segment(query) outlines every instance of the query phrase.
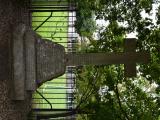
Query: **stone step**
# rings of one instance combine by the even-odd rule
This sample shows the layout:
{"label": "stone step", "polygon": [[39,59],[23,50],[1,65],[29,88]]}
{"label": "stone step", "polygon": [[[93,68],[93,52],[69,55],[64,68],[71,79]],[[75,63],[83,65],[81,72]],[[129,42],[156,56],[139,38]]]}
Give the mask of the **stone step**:
{"label": "stone step", "polygon": [[11,88],[12,94],[12,99],[15,100],[24,100],[26,95],[28,91],[35,91],[37,87],[47,81],[62,75],[65,73],[65,51],[64,47],[51,41],[46,39],[42,39],[40,36],[30,29],[23,24],[19,24],[15,29],[13,32],[13,39],[12,48],[13,46],[12,53],[12,61],[13,59],[12,66],[12,77],[13,75],[12,82],[12,90]]}
{"label": "stone step", "polygon": [[36,89],[36,60],[35,45],[36,40],[34,31],[32,31],[32,30],[28,28],[25,33],[24,38],[25,54],[25,89],[31,91],[37,90]]}
{"label": "stone step", "polygon": [[36,59],[35,44],[36,42],[35,37],[35,33],[30,29],[23,24],[20,24],[14,29],[13,34],[12,51],[11,56],[13,62],[12,63],[12,80],[11,85],[12,83],[11,92],[11,99],[14,100],[24,100],[27,93],[27,91],[35,91],[36,89]]}
{"label": "stone step", "polygon": [[24,54],[23,54],[24,52],[23,39],[26,28],[27,27],[23,24],[20,24],[14,29],[13,34],[12,49],[11,53],[12,51],[12,78],[11,82],[12,82],[11,94],[11,98],[14,100],[24,100],[25,98],[25,71]]}

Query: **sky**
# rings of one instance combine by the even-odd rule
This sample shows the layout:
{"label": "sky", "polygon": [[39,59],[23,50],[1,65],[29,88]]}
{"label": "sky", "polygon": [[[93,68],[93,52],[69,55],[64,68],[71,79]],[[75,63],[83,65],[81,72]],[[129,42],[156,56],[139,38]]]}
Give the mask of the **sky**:
{"label": "sky", "polygon": [[[158,8],[159,4],[153,4],[153,8],[152,6],[153,10],[150,12],[153,13],[149,15],[144,12],[146,11],[142,11],[141,15],[142,15],[143,18],[147,18],[145,17],[152,19],[154,24],[156,24],[156,12]],[[109,22],[107,22],[104,20],[96,20],[96,24],[101,27],[103,26],[107,26]],[[136,34],[138,33],[133,32],[131,33],[126,35],[126,38],[136,38]],[[95,37],[97,34],[98,33],[95,33]],[[123,24],[122,23],[122,25],[123,25]]]}

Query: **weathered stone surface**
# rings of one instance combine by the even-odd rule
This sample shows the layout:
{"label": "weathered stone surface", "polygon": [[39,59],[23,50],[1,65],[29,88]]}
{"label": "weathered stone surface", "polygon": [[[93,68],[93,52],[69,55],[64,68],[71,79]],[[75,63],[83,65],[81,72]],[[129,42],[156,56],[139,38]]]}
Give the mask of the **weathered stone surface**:
{"label": "weathered stone surface", "polygon": [[24,51],[25,55],[25,61],[24,59],[25,63],[25,86],[26,88],[24,89],[29,90],[31,91],[36,90],[36,49],[35,45],[36,39],[35,34],[32,30],[28,28],[25,32],[24,37],[24,42],[22,38],[21,42],[22,40],[24,43],[25,48],[24,49],[25,53]]}
{"label": "weathered stone surface", "polygon": [[[132,63],[125,63],[124,66],[124,73],[126,77],[135,77],[136,75],[136,63],[134,62]],[[128,39],[130,38],[126,39],[125,38],[124,52],[135,52],[136,48],[136,39],[132,38]]]}
{"label": "weathered stone surface", "polygon": [[37,53],[37,63],[36,61],[37,69],[37,81],[40,85],[45,82],[52,79],[64,74],[65,72],[65,66],[66,68],[65,61],[65,51],[64,47],[51,41],[44,39],[46,40],[41,39],[37,39],[37,45],[36,43]]}
{"label": "weathered stone surface", "polygon": [[123,52],[121,53],[90,53],[74,54],[68,54],[66,55],[67,61],[66,65],[70,66],[85,65],[102,65],[117,64],[140,63],[147,63],[145,62],[149,61],[149,53],[145,52]]}
{"label": "weathered stone surface", "polygon": [[24,49],[24,41],[23,43],[24,34],[26,30],[26,26],[23,24],[19,24],[19,25],[15,27],[13,34],[13,41],[12,58],[13,62],[12,67],[13,77],[12,75],[13,85],[13,91],[12,89],[13,94],[12,98],[16,100],[24,100],[25,96],[25,69],[24,52],[25,52]]}
{"label": "weathered stone surface", "polygon": [[70,66],[85,65],[101,65],[118,64],[124,64],[125,66],[124,70],[125,72],[125,77],[135,77],[136,75],[136,63],[144,63],[149,62],[150,57],[149,53],[145,52],[135,52],[136,46],[136,39],[132,38],[128,39],[126,39],[125,42],[124,49],[125,49],[123,53],[91,53],[73,54],[67,54],[66,57],[67,61],[66,65]]}

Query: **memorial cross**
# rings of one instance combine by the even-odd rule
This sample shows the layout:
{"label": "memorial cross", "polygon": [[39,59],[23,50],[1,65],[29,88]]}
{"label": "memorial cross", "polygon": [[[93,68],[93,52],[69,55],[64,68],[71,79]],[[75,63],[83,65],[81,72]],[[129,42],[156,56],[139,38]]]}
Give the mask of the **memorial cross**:
{"label": "memorial cross", "polygon": [[118,53],[69,53],[65,53],[65,50],[63,46],[46,39],[42,39],[40,35],[39,35],[29,28],[23,24],[18,24],[20,25],[16,26],[13,32],[13,37],[11,51],[10,55],[11,73],[12,80],[11,81],[13,85],[12,84],[13,87],[11,91],[11,95],[13,100],[23,100],[25,99],[26,91],[35,91],[37,87],[48,81],[58,77],[64,74],[67,66],[93,65],[99,65],[120,64],[124,64],[125,66],[125,76],[127,77],[131,77],[136,76],[136,63],[144,63],[148,62],[150,57],[149,53],[145,52],[135,52],[136,44],[136,40],[134,39],[125,39],[125,48],[124,52]]}
{"label": "memorial cross", "polygon": [[149,53],[145,52],[135,52],[136,46],[136,39],[132,38],[128,38],[130,39],[125,39],[125,48],[124,52],[120,53],[78,53],[74,54],[70,53],[71,54],[66,54],[67,63],[65,64],[68,66],[72,66],[89,65],[100,65],[117,64],[124,64],[125,66],[125,76],[128,77],[132,77],[136,76],[136,63],[145,63],[149,62]]}

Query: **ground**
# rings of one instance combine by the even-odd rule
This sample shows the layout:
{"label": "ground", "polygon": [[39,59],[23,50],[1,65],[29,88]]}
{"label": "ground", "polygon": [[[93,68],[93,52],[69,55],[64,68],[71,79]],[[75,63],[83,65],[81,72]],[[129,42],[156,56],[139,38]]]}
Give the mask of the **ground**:
{"label": "ground", "polygon": [[10,99],[10,95],[11,87],[10,82],[11,80],[9,74],[10,76],[9,65],[9,43],[11,43],[12,39],[12,32],[13,26],[14,26],[20,22],[22,22],[28,25],[29,25],[29,20],[30,20],[27,8],[29,4],[28,1],[30,0],[0,0],[0,97],[0,120],[27,120],[27,115],[31,107],[30,100],[31,102],[31,97],[32,96],[28,95],[26,100],[24,101],[13,101]]}

